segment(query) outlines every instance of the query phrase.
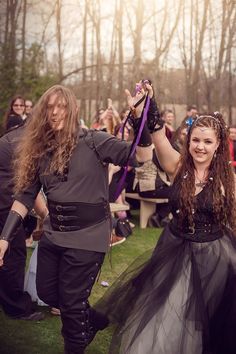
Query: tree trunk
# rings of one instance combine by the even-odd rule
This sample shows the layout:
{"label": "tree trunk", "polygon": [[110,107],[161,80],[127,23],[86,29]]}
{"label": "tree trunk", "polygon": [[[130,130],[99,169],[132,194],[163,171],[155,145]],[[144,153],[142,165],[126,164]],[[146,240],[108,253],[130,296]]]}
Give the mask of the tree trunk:
{"label": "tree trunk", "polygon": [[124,62],[123,55],[123,5],[123,0],[119,0],[119,8],[117,16],[118,18],[118,51],[119,55],[118,74],[118,108],[120,112],[122,106],[122,102],[121,97],[123,97],[124,86],[124,65],[123,60]]}
{"label": "tree trunk", "polygon": [[56,3],[56,36],[58,51],[58,79],[60,83],[63,77],[63,62],[62,43],[61,24],[61,9],[62,3],[61,5],[61,0],[57,0]]}
{"label": "tree trunk", "polygon": [[81,96],[80,115],[82,119],[86,120],[87,114],[86,100],[87,94],[87,72],[86,68],[87,64],[87,23],[88,7],[87,0],[85,0],[84,7],[83,29],[83,36],[82,63],[83,70],[82,75],[82,91]]}

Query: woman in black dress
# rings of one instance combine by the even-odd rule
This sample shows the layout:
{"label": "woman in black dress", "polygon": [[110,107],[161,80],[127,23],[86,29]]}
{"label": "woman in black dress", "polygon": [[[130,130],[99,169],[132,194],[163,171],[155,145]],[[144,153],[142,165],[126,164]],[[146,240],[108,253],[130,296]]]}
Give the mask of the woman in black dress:
{"label": "woman in black dress", "polygon": [[172,207],[173,219],[165,228],[150,259],[139,267],[135,264],[123,274],[114,287],[96,307],[106,313],[116,328],[111,345],[110,353],[143,354],[232,354],[236,352],[236,243],[235,224],[236,220],[235,203],[235,182],[232,168],[229,162],[228,131],[220,113],[199,116],[191,122],[185,144],[181,155],[173,149],[166,136],[153,95],[152,86],[146,84],[151,100],[148,116],[148,124],[160,163],[172,182],[173,190],[170,200]]}

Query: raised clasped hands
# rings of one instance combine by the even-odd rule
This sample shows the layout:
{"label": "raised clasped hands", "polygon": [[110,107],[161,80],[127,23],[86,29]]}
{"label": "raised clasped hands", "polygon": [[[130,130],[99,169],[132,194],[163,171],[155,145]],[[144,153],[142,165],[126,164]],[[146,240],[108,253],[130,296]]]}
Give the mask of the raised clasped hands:
{"label": "raised clasped hands", "polygon": [[3,261],[4,256],[7,250],[9,245],[8,241],[2,240],[0,240],[0,267],[3,266],[4,262]]}
{"label": "raised clasped hands", "polygon": [[[129,106],[131,110],[134,110],[134,107],[137,102],[144,96],[149,95],[150,98],[154,97],[153,96],[153,90],[152,86],[148,80],[140,80],[136,85],[135,92],[133,96],[127,88],[125,91],[125,92],[127,99],[128,106]],[[139,118],[141,116],[145,101],[144,99],[135,109],[135,115],[134,113],[135,118]]]}

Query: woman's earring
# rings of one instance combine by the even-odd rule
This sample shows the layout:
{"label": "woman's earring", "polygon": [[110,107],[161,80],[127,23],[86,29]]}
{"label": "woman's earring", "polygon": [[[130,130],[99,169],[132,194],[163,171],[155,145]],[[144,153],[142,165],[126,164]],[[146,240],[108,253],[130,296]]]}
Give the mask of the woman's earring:
{"label": "woman's earring", "polygon": [[213,157],[216,158],[217,154],[217,150],[215,150]]}

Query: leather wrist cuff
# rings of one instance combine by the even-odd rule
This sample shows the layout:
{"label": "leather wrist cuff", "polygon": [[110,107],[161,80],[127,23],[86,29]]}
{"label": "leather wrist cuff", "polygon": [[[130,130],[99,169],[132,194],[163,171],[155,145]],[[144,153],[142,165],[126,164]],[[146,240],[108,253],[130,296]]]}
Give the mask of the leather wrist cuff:
{"label": "leather wrist cuff", "polygon": [[[145,122],[140,138],[138,145],[138,146],[142,147],[146,147],[151,145],[152,143],[152,141],[147,124],[146,122]],[[139,131],[140,126],[142,121],[142,118],[134,118],[130,117],[129,119],[129,123],[132,127],[134,131],[134,135],[137,136]]]}
{"label": "leather wrist cuff", "polygon": [[1,234],[0,239],[5,241],[10,242],[14,239],[16,231],[17,231],[23,220],[20,214],[13,210],[10,210],[6,221],[2,231]]}
{"label": "leather wrist cuff", "polygon": [[160,115],[156,102],[154,96],[150,101],[149,112],[148,110],[147,119],[147,125],[150,132],[151,133],[152,133],[159,130],[164,126],[164,122]]}

